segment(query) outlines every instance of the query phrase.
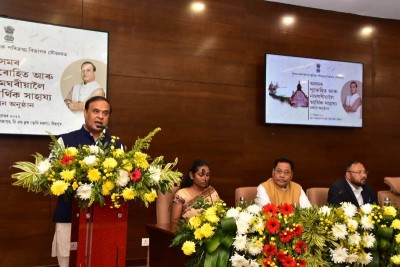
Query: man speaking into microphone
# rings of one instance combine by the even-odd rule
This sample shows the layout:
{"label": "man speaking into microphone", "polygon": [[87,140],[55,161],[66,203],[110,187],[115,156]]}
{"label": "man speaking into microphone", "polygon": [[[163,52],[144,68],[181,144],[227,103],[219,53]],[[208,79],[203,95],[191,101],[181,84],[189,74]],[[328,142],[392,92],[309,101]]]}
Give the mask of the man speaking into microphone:
{"label": "man speaking into microphone", "polygon": [[[84,116],[85,124],[78,130],[63,134],[58,140],[60,144],[66,147],[77,147],[85,145],[95,145],[100,141],[104,144],[106,143],[110,144],[111,138],[106,132],[109,119],[112,109],[110,103],[105,97],[99,96],[95,96],[86,101],[85,105]],[[72,202],[73,198],[73,195],[67,196],[63,195],[58,198],[53,220],[56,224],[52,248],[52,257],[57,257],[58,261],[60,267],[69,267],[69,262],[71,229]],[[105,137],[101,139],[100,138],[103,132]],[[119,142],[115,146],[122,146]]]}
{"label": "man speaking into microphone", "polygon": [[377,203],[375,194],[370,186],[366,184],[367,180],[368,171],[364,169],[364,165],[360,162],[353,160],[346,164],[345,169],[345,178],[339,181],[334,184],[329,188],[328,197],[328,204],[339,205],[343,202],[349,202],[358,207],[364,204],[368,204]]}

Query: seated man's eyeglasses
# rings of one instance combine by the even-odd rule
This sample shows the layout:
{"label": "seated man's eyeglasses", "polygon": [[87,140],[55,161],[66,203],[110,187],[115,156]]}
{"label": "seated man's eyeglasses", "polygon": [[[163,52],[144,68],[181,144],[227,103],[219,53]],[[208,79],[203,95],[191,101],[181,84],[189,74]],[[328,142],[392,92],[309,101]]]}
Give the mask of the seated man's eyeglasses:
{"label": "seated man's eyeglasses", "polygon": [[348,170],[348,172],[357,174],[361,175],[362,174],[368,175],[368,171],[366,170],[352,171]]}
{"label": "seated man's eyeglasses", "polygon": [[289,171],[284,171],[280,169],[275,169],[275,172],[279,175],[281,175],[283,173],[284,176],[288,176],[292,173]]}

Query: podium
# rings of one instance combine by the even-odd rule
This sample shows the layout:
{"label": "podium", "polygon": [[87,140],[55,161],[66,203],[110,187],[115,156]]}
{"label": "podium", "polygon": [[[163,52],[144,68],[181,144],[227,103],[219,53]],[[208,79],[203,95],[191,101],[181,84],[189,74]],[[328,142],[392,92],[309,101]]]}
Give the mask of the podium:
{"label": "podium", "polygon": [[112,266],[121,267],[125,267],[126,263],[126,251],[128,212],[128,204],[125,202],[121,203],[121,207],[117,209],[109,207],[112,206],[111,200],[107,198],[104,206],[101,207],[97,202],[88,208],[80,209],[75,201],[73,202],[71,237],[70,267],[107,267]]}

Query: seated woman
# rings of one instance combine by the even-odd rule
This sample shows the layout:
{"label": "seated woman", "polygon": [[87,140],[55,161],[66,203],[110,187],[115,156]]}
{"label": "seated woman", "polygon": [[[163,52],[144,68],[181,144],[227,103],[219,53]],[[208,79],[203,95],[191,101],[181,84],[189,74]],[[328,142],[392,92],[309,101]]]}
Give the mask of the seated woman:
{"label": "seated woman", "polygon": [[190,168],[183,178],[181,183],[180,188],[175,194],[173,199],[171,215],[171,225],[176,228],[178,222],[181,218],[188,219],[192,217],[197,215],[198,211],[191,206],[196,202],[196,198],[200,197],[211,203],[213,203],[220,199],[215,189],[211,186],[209,186],[210,172],[209,165],[206,161],[201,159],[196,159],[192,164]]}

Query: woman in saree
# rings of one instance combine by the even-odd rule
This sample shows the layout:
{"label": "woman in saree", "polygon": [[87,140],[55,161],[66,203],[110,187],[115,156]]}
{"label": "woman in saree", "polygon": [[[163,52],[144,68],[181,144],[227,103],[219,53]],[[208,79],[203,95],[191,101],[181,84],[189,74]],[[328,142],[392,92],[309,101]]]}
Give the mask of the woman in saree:
{"label": "woman in saree", "polygon": [[196,201],[197,198],[201,198],[210,203],[213,203],[220,199],[217,192],[213,187],[209,185],[210,175],[210,171],[209,164],[205,160],[197,159],[192,164],[190,168],[182,179],[179,190],[175,193],[172,204],[171,217],[171,226],[176,227],[179,220],[183,218],[183,219],[187,220],[192,217],[197,215],[199,211],[192,206]]}

